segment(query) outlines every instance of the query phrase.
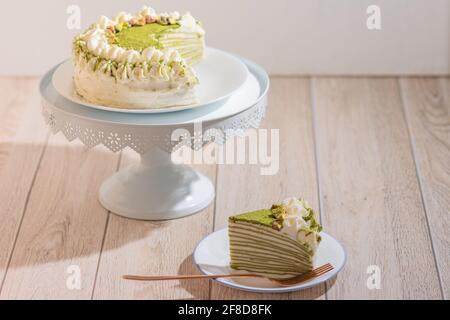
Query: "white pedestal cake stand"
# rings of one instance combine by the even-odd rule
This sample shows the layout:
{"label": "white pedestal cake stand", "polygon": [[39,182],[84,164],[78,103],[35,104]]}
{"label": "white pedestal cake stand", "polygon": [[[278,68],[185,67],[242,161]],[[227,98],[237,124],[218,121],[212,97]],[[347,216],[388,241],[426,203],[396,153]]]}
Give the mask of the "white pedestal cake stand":
{"label": "white pedestal cake stand", "polygon": [[[247,129],[259,127],[267,106],[268,76],[262,68],[252,62],[242,59],[249,69],[250,74],[245,84],[224,103],[204,106],[189,110],[159,114],[130,114],[98,110],[69,101],[57,93],[52,84],[52,76],[57,66],[48,72],[41,81],[40,86],[44,119],[54,133],[62,132],[69,141],[80,139],[86,146],[91,147],[102,144],[115,153],[129,146],[141,155],[141,163],[119,171],[102,184],[99,198],[102,205],[111,212],[129,218],[143,220],[166,220],[179,218],[193,214],[205,208],[213,201],[215,194],[214,187],[208,178],[187,166],[174,164],[171,160],[171,151],[180,146],[180,141],[172,141],[172,133],[178,129],[188,130],[192,137],[187,144],[194,149],[202,148],[203,140],[198,141],[198,132],[193,130],[195,125],[201,123],[202,133],[212,129],[217,129],[226,134],[221,141],[214,140],[215,143],[222,143],[231,135],[242,132]],[[186,139],[181,144],[186,145]]]}

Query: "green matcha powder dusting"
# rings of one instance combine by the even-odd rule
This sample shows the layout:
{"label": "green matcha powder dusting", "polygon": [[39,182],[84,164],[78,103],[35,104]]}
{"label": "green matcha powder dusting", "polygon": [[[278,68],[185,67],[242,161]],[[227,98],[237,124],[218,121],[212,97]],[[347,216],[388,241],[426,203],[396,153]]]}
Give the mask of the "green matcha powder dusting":
{"label": "green matcha powder dusting", "polygon": [[[283,222],[286,215],[286,209],[284,205],[273,205],[271,209],[266,209],[254,211],[230,217],[230,220],[235,222],[240,221],[258,224],[270,227],[276,230],[281,230],[283,227]],[[308,213],[304,220],[310,223],[309,232],[322,232],[322,226],[317,222],[314,210],[306,204],[308,203],[302,199],[300,199],[303,205],[306,209]]]}
{"label": "green matcha powder dusting", "polygon": [[178,25],[161,25],[156,23],[139,26],[126,27],[112,36],[112,43],[116,44],[123,48],[136,50],[141,51],[148,47],[154,47],[161,50],[163,46],[159,40],[160,36],[172,30],[181,27]]}

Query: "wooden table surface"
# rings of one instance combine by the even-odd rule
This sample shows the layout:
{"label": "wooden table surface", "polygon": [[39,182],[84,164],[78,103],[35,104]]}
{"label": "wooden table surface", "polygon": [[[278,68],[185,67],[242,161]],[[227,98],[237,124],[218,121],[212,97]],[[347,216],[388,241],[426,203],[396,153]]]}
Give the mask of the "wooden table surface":
{"label": "wooden table surface", "polygon": [[[97,194],[101,182],[120,168],[138,159],[132,152],[114,154],[101,147],[86,151],[80,142],[69,143],[60,135],[52,136],[42,121],[37,78],[0,78],[0,299],[257,299],[375,299],[379,298],[432,299],[450,298],[450,78],[293,78],[274,77],[272,81],[268,113],[263,127],[280,129],[280,172],[274,176],[260,176],[259,167],[252,165],[206,165],[197,167],[215,182],[218,194],[214,204],[196,216],[169,222],[141,222],[124,219],[108,212],[98,203]],[[319,210],[324,229],[342,242],[348,253],[347,264],[336,280],[310,290],[288,294],[267,295],[242,292],[207,281],[187,282],[139,283],[120,280],[122,274],[197,274],[191,255],[197,243],[212,231],[225,227],[228,215],[269,205],[278,200],[294,195],[304,197]],[[381,288],[372,290],[367,287],[368,269],[372,265],[379,266],[381,274]],[[73,290],[67,284],[79,267],[82,288]]]}

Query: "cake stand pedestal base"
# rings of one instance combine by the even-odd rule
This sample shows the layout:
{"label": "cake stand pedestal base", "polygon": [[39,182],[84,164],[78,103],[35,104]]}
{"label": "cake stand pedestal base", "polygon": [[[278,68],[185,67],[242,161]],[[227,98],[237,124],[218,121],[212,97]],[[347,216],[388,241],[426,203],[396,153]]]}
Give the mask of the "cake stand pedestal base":
{"label": "cake stand pedestal base", "polygon": [[155,149],[141,156],[140,163],[121,170],[104,182],[100,189],[100,203],[111,212],[121,216],[133,219],[155,221],[176,219],[191,215],[209,206],[215,197],[214,186],[208,178],[187,166],[174,164],[171,160],[170,154],[159,148]]}

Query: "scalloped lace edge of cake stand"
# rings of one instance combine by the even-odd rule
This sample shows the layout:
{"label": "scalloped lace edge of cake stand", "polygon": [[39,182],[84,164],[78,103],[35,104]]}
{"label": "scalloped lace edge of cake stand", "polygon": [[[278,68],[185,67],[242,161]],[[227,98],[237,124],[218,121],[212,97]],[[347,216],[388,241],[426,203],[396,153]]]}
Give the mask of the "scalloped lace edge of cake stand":
{"label": "scalloped lace edge of cake stand", "polygon": [[[209,142],[205,142],[205,137],[194,134],[194,124],[190,125],[191,139],[184,139],[181,141],[171,141],[173,131],[177,129],[177,126],[149,127],[138,128],[134,126],[101,123],[91,120],[72,116],[54,109],[44,101],[42,108],[42,113],[46,123],[54,134],[61,132],[70,142],[78,139],[89,148],[93,148],[101,144],[113,152],[118,152],[128,147],[132,149],[141,155],[145,154],[153,148],[158,147],[170,153],[183,146],[188,146],[195,150],[199,149]],[[266,103],[261,101],[249,110],[225,120],[209,124],[202,129],[202,135],[208,130],[213,128],[222,131],[223,135],[223,139],[214,139],[214,143],[224,144],[228,138],[238,135],[243,135],[247,129],[258,129],[265,115],[266,109]]]}

